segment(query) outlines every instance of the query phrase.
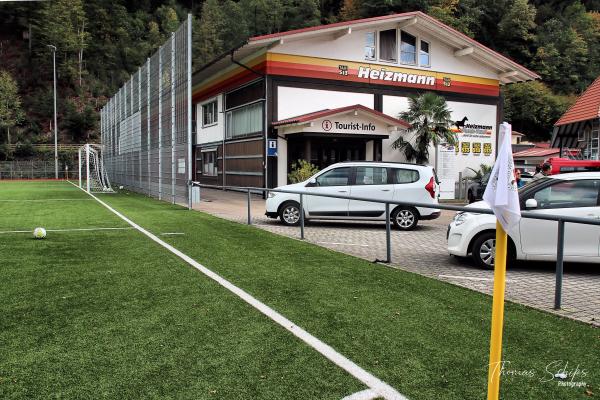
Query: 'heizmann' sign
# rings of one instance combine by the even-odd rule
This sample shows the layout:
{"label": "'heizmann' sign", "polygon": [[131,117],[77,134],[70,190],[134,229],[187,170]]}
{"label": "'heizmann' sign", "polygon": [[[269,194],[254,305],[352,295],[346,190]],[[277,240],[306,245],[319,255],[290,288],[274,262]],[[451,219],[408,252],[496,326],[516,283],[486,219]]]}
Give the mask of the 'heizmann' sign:
{"label": "'heizmann' sign", "polygon": [[384,68],[377,69],[373,68],[360,66],[358,70],[358,78],[393,82],[397,82],[435,86],[435,77],[433,76],[391,71]]}

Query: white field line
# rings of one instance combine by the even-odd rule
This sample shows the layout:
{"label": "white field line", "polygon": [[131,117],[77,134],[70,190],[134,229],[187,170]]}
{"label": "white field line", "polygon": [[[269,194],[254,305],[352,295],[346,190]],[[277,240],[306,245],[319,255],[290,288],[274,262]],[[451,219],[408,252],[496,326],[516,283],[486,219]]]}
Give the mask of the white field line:
{"label": "white field line", "polygon": [[240,288],[236,286],[227,280],[199,263],[184,253],[159,238],[155,235],[138,225],[110,206],[92,194],[88,194],[109,210],[139,231],[177,256],[246,302],[320,353],[335,364],[369,387],[380,396],[390,400],[407,400],[407,398],[399,393],[392,387],[359,366],[338,352],[330,346],[298,326],[288,319]]}
{"label": "white field line", "polygon": [[90,201],[94,199],[84,199],[62,198],[54,198],[52,199],[0,199],[0,202],[37,202],[56,201]]}
{"label": "white field line", "polygon": [[318,241],[314,243],[321,244],[335,245],[346,246],[352,246],[369,247],[369,245],[365,244],[344,243],[342,242],[326,242]]}
{"label": "white field line", "polygon": [[[443,278],[464,280],[481,281],[486,281],[493,282],[493,278],[473,277],[464,276],[446,275],[438,275],[438,277]],[[512,281],[510,280],[506,280],[507,283]]]}
{"label": "white field line", "polygon": [[342,400],[371,400],[376,399],[380,396],[377,393],[370,389],[367,389],[362,391],[354,393],[350,395],[343,398]]}
{"label": "white field line", "polygon": [[[121,230],[130,230],[135,228],[129,227],[97,227],[93,228],[78,228],[56,229],[46,229],[46,232],[64,232],[85,231],[98,231]],[[32,233],[34,230],[16,230],[12,231],[0,231],[0,234],[19,233]]]}
{"label": "white field line", "polygon": [[166,233],[162,233],[160,234],[166,236],[177,235],[185,235],[185,233],[181,232],[164,232]]}

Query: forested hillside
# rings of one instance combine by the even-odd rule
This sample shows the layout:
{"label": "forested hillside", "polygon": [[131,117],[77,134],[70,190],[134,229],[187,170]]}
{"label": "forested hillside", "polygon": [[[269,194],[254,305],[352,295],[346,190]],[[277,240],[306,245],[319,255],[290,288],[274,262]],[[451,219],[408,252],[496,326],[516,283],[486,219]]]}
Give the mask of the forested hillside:
{"label": "forested hillside", "polygon": [[51,143],[52,99],[52,54],[47,44],[57,46],[60,141],[66,144],[98,139],[98,109],[167,37],[190,12],[194,15],[194,66],[198,67],[253,35],[268,33],[345,20],[416,10],[424,11],[540,74],[542,81],[504,87],[506,119],[532,139],[548,139],[553,123],[568,106],[600,73],[600,0],[577,1],[565,0],[276,0],[53,0],[45,2],[0,2],[0,144],[0,160],[7,158],[9,135],[11,143]]}

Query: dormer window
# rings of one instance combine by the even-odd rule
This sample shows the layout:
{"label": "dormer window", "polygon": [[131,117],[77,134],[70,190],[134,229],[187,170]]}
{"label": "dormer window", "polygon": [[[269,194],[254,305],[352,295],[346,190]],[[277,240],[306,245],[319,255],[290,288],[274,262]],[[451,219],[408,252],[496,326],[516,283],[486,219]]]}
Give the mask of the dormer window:
{"label": "dormer window", "polygon": [[376,32],[369,32],[366,34],[365,53],[365,59],[370,60],[375,60],[376,58],[376,42],[375,35],[376,37]]}
{"label": "dormer window", "polygon": [[379,31],[365,32],[364,60],[379,61],[398,64],[411,65],[423,67],[430,67],[431,63],[430,42],[423,40],[419,37],[398,29],[388,29]]}
{"label": "dormer window", "polygon": [[390,62],[397,62],[397,29],[391,29],[389,30],[380,31],[379,36],[379,41],[380,45],[379,49],[380,53],[380,60]]}
{"label": "dormer window", "polygon": [[403,31],[401,33],[401,44],[400,48],[401,54],[401,64],[416,64],[416,57],[417,41],[416,37]]}

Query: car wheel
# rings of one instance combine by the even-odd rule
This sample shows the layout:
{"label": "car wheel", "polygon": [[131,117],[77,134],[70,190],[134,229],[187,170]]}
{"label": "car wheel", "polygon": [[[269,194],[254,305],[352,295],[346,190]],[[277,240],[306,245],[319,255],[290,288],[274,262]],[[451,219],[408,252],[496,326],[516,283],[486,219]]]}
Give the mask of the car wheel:
{"label": "car wheel", "polygon": [[399,207],[394,210],[391,215],[391,221],[397,229],[406,231],[414,229],[417,225],[419,217],[417,210],[411,207]]}
{"label": "car wheel", "polygon": [[478,266],[487,269],[494,269],[495,249],[495,232],[486,232],[477,237],[473,244],[472,253],[472,259],[476,262]]}
{"label": "car wheel", "polygon": [[475,198],[472,191],[469,191],[468,194],[468,203],[470,204],[475,202]]}
{"label": "car wheel", "polygon": [[[472,252],[472,257],[477,264],[479,266],[486,269],[494,269],[495,253],[495,243],[496,233],[492,231],[486,232],[477,237],[473,243]],[[507,260],[506,261],[508,266],[516,260],[516,251],[510,238],[508,238]]]}
{"label": "car wheel", "polygon": [[287,202],[282,205],[279,210],[279,216],[282,223],[287,226],[294,226],[299,225],[300,221],[300,205],[295,202]]}

